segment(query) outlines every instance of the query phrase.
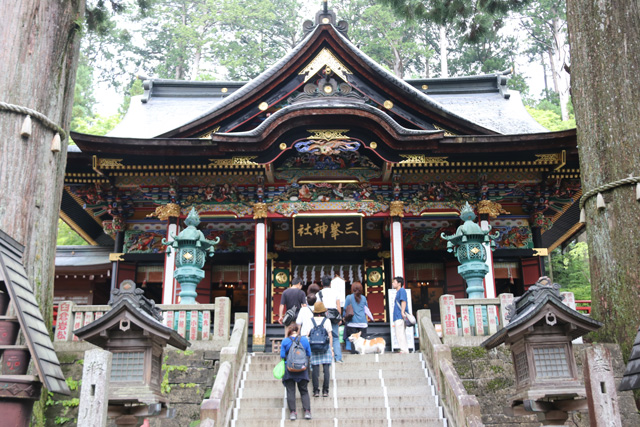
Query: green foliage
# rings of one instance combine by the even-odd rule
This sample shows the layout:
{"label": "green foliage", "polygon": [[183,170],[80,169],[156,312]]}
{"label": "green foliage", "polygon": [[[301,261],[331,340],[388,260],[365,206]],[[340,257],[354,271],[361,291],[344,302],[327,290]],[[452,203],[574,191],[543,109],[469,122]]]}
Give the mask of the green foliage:
{"label": "green foliage", "polygon": [[58,233],[56,245],[60,246],[71,245],[88,245],[88,243],[78,234],[73,230],[63,221],[59,218],[58,225]]}
{"label": "green foliage", "polygon": [[[178,371],[185,372],[188,370],[188,367],[184,365],[177,365],[163,364],[162,369],[164,372],[163,379],[161,383],[161,393],[167,394],[173,389],[169,384],[169,374],[174,371]],[[165,356],[165,362],[166,360],[168,356]]]}
{"label": "green foliage", "polygon": [[142,80],[135,78],[130,87],[127,93],[124,98],[123,102],[119,109],[119,113],[122,118],[129,109],[132,97],[144,94],[144,89]]}
{"label": "green foliage", "polygon": [[560,131],[575,128],[576,126],[574,117],[570,115],[570,119],[562,122],[560,114],[554,112],[546,109],[537,109],[529,107],[525,108],[534,119],[543,126],[551,131]]}
{"label": "green foliage", "polygon": [[579,242],[577,243],[571,243],[564,252],[559,249],[554,250],[551,255],[551,260],[554,282],[559,283],[563,292],[573,292],[577,300],[591,300],[591,291],[588,248],[586,242]]}
{"label": "green foliage", "polygon": [[68,422],[73,420],[73,418],[62,416],[56,416],[56,418],[54,420],[55,424],[58,425],[62,425],[67,423]]}
{"label": "green foliage", "polygon": [[336,14],[349,23],[349,36],[352,42],[360,48],[363,52],[401,78],[408,74],[418,77],[426,77],[428,70],[428,63],[434,52],[427,36],[429,32],[423,24],[408,21],[395,15],[392,8],[379,4],[374,4],[369,0],[349,0],[335,5]]}
{"label": "green foliage", "polygon": [[61,401],[60,404],[65,407],[75,407],[79,406],[79,398],[71,398],[73,399],[65,400]]}
{"label": "green foliage", "polygon": [[482,39],[501,28],[504,24],[504,19],[509,11],[517,10],[530,1],[528,0],[394,0],[379,0],[381,4],[391,5],[400,15],[412,20],[424,21],[438,25],[453,26],[465,40],[472,43]]}
{"label": "green foliage", "polygon": [[469,360],[481,358],[486,356],[487,352],[488,351],[481,347],[451,347],[452,357],[465,360]]}
{"label": "green foliage", "polygon": [[75,391],[78,390],[82,382],[82,380],[78,380],[78,381],[75,380],[71,377],[69,377],[65,380],[68,386],[71,391]]}

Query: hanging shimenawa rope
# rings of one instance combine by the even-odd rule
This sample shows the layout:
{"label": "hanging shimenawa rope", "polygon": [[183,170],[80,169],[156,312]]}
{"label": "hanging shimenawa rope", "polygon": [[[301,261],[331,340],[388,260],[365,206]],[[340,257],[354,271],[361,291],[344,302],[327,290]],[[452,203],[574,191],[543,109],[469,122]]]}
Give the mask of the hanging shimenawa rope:
{"label": "hanging shimenawa rope", "polygon": [[600,186],[585,193],[581,198],[579,203],[580,213],[580,222],[586,222],[586,219],[584,210],[584,206],[587,200],[592,196],[597,195],[597,201],[596,205],[597,209],[602,209],[606,208],[604,199],[601,193],[623,185],[627,185],[636,184],[636,200],[640,200],[640,177],[629,176],[629,177]]}
{"label": "hanging shimenawa rope", "polygon": [[16,105],[3,102],[0,101],[0,110],[10,111],[18,114],[22,114],[28,117],[32,117],[39,120],[44,126],[58,134],[63,140],[67,137],[66,132],[59,126],[43,114],[36,111],[32,109]]}

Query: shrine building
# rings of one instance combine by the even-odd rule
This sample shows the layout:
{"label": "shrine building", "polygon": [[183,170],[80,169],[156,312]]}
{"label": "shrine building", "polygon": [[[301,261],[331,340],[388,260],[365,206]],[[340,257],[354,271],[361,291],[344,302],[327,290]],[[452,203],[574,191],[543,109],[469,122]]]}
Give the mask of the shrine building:
{"label": "shrine building", "polygon": [[[72,133],[76,146],[69,146],[61,218],[91,243],[108,249],[84,249],[97,259],[94,272],[85,264],[80,268],[96,280],[71,279],[72,261],[56,282],[55,299],[105,305],[111,289],[126,279],[134,280],[156,303],[179,303],[179,286],[174,279],[175,260],[166,254],[162,241],[178,234],[190,209],[195,208],[201,219],[199,228],[207,239],[221,238],[204,267],[205,277],[197,287],[197,302],[210,303],[218,296],[230,296],[234,311],[249,311],[253,344],[264,344],[267,325],[276,323],[280,296],[295,276],[303,279],[305,289],[324,275],[339,276],[346,282],[346,294],[352,281],[361,281],[376,321],[389,323],[391,309],[385,299],[393,277],[403,276],[411,293],[412,311],[428,307],[438,321],[438,299],[444,294],[466,297],[456,258],[448,252],[441,234],[452,235],[460,223],[459,212],[466,201],[475,208],[483,227],[499,233],[485,280],[485,297],[507,292],[520,295],[544,273],[544,255],[580,231],[578,202],[581,192],[575,130],[550,133],[528,115],[517,92],[509,92],[507,73],[436,79],[400,80],[349,42],[346,22],[337,22],[333,11],[322,11],[304,25],[306,33],[302,41],[280,61],[249,82],[144,80],[144,95],[133,98],[127,116],[107,137]],[[81,262],[83,249],[75,257]]]}

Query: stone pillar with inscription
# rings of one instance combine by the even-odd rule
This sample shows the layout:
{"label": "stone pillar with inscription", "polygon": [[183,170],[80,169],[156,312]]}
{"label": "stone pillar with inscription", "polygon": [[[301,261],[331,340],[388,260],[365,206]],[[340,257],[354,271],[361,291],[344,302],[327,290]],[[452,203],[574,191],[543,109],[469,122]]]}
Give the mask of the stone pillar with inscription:
{"label": "stone pillar with inscription", "polygon": [[112,353],[108,351],[99,349],[85,351],[78,417],[78,426],[90,426],[97,427],[106,426],[108,409],[109,381],[111,370]]}
{"label": "stone pillar with inscription", "polygon": [[585,350],[584,373],[584,377],[589,413],[590,425],[593,427],[619,427],[622,425],[619,410],[619,405],[612,365],[611,355],[609,351],[606,347],[599,345],[595,345]]}
{"label": "stone pillar with inscription", "polygon": [[227,297],[216,297],[215,302],[214,327],[212,340],[215,345],[219,345],[221,347],[227,345],[229,340],[230,319],[231,311],[231,300]]}
{"label": "stone pillar with inscription", "polygon": [[256,220],[255,233],[255,282],[254,287],[255,291],[254,306],[254,317],[252,343],[252,350],[262,352],[265,350],[266,320],[266,297],[267,275],[267,223],[266,225],[267,212],[266,203],[255,203],[253,207],[254,209],[254,219]]}

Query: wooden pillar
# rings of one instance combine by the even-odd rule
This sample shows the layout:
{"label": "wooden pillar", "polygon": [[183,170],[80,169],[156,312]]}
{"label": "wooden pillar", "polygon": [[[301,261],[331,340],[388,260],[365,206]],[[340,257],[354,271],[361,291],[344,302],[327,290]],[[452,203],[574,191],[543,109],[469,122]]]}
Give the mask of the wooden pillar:
{"label": "wooden pillar", "polygon": [[[540,227],[532,227],[532,239],[534,248],[542,248],[542,239],[541,237],[542,231]],[[543,256],[538,257],[538,261],[540,276],[546,275],[545,271],[544,260]]]}
{"label": "wooden pillar", "polygon": [[392,217],[391,228],[391,261],[392,277],[400,276],[404,278],[404,262],[403,239],[402,223],[399,217]]}
{"label": "wooden pillar", "polygon": [[[163,282],[162,304],[176,304],[176,282],[174,278],[175,264],[175,259],[177,251],[166,252],[164,269]],[[179,233],[179,218],[173,217],[169,217],[167,221],[167,235],[166,239],[168,242],[175,240],[171,237]]]}
{"label": "wooden pillar", "polygon": [[[119,261],[112,261],[111,284],[110,294],[116,288],[118,284],[117,279],[118,281],[118,267]],[[123,249],[124,241],[124,232],[120,231],[116,233],[114,247],[114,253],[119,254],[117,253],[122,253]]]}
{"label": "wooden pillar", "polygon": [[267,229],[266,220],[262,218],[256,220],[255,233],[255,282],[254,315],[252,345],[254,351],[264,351],[265,347],[266,323],[266,309],[267,265]]}

